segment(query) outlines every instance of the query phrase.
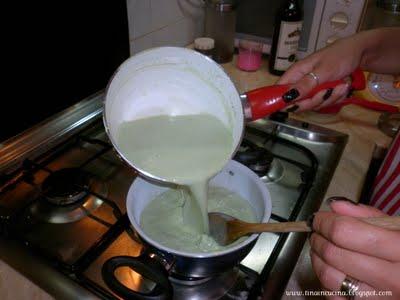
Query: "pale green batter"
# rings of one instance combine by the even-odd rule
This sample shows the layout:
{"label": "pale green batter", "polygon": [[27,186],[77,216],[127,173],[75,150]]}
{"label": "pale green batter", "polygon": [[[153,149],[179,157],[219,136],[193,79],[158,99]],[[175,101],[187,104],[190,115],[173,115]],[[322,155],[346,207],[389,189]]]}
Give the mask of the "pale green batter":
{"label": "pale green batter", "polygon": [[129,122],[123,122],[120,126],[118,134],[118,145],[124,156],[138,167],[158,177],[180,184],[189,185],[211,177],[221,170],[230,157],[233,141],[232,134],[224,124],[214,116],[207,114],[198,114],[196,115],[187,115],[171,116],[163,115],[140,119]]}
{"label": "pale green batter", "polygon": [[[216,242],[208,235],[199,233],[190,226],[186,225],[183,220],[183,209],[185,201],[191,201],[189,192],[180,189],[176,190],[172,189],[163,193],[150,202],[141,214],[141,227],[148,236],[161,244],[176,250],[191,252],[209,252],[221,250],[236,244],[236,243],[223,247]],[[213,212],[222,212],[240,219],[247,222],[256,222],[256,218],[254,212],[249,203],[238,195],[221,187],[210,187],[208,194],[208,211]],[[239,242],[246,238],[241,238]]]}
{"label": "pale green batter", "polygon": [[232,133],[219,119],[209,114],[199,114],[195,115],[185,115],[171,116],[163,115],[145,118],[122,123],[119,129],[117,143],[125,158],[133,162],[135,166],[148,173],[168,181],[188,186],[194,197],[195,201],[188,201],[185,206],[184,213],[185,222],[200,232],[208,233],[207,196],[207,190],[208,180],[222,169],[229,159],[232,151],[233,143]]}

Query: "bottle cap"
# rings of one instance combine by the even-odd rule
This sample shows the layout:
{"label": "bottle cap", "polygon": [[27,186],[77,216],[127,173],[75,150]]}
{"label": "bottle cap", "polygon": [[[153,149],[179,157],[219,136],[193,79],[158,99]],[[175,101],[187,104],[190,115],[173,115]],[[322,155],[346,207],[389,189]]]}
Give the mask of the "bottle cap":
{"label": "bottle cap", "polygon": [[211,38],[204,37],[200,38],[195,39],[194,44],[195,49],[202,50],[210,50],[214,48],[215,40]]}

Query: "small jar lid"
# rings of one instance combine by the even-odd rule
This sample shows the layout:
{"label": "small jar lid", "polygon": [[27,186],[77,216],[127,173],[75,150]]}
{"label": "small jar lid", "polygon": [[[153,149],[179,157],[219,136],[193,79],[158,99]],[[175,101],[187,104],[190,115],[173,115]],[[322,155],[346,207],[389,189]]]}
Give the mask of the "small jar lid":
{"label": "small jar lid", "polygon": [[214,39],[205,37],[203,37],[195,39],[194,44],[195,49],[202,50],[210,50],[214,48],[215,43]]}

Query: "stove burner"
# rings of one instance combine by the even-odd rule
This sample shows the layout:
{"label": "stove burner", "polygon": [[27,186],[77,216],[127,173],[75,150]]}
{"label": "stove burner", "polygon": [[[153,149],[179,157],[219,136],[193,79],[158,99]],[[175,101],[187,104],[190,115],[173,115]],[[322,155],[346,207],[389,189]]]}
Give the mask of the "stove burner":
{"label": "stove burner", "polygon": [[266,175],[269,171],[271,167],[271,163],[273,162],[273,154],[268,150],[258,146],[254,143],[248,140],[244,139],[241,144],[239,149],[234,157],[235,160],[245,165],[257,174],[257,175],[262,176]]}
{"label": "stove burner", "polygon": [[298,188],[302,183],[301,170],[285,163],[278,159],[274,159],[274,154],[267,149],[261,147],[249,140],[244,139],[241,144],[234,158],[237,161],[245,165],[258,175],[265,183],[274,183],[285,186],[289,188]]}
{"label": "stove burner", "polygon": [[47,177],[42,184],[42,193],[45,199],[51,203],[57,205],[63,206],[72,204],[80,201],[84,199],[88,194],[87,190],[89,186],[89,179],[86,173],[78,169],[74,168],[66,168],[54,172]]}
{"label": "stove burner", "polygon": [[42,197],[38,199],[30,206],[30,213],[37,219],[45,222],[58,224],[63,223],[68,223],[77,221],[83,218],[99,207],[104,201],[89,193],[89,190],[105,197],[107,192],[106,185],[84,171],[73,168],[67,168],[56,171],[48,176],[43,182],[41,187],[42,193]]}

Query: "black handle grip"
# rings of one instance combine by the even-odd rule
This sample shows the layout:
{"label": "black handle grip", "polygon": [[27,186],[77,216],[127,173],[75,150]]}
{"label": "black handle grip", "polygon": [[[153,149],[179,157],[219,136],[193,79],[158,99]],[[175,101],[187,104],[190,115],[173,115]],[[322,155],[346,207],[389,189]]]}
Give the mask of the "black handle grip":
{"label": "black handle grip", "polygon": [[[111,290],[124,299],[164,300],[172,299],[172,287],[169,281],[167,272],[159,262],[144,255],[138,257],[124,256],[118,256],[108,259],[104,264],[102,268],[102,276],[104,281]],[[157,284],[150,293],[144,293],[132,290],[124,285],[116,278],[114,273],[116,269],[124,266],[130,268],[144,277],[152,281]]]}

